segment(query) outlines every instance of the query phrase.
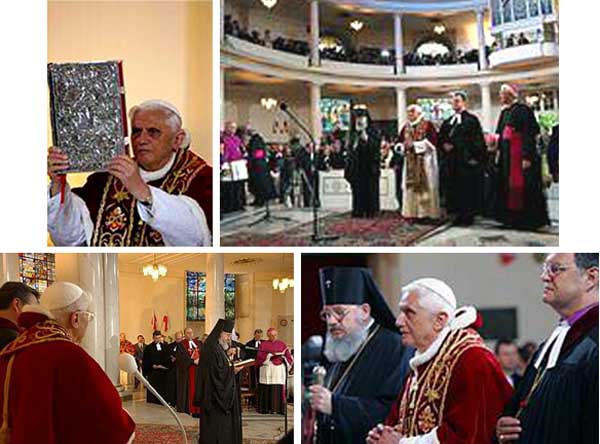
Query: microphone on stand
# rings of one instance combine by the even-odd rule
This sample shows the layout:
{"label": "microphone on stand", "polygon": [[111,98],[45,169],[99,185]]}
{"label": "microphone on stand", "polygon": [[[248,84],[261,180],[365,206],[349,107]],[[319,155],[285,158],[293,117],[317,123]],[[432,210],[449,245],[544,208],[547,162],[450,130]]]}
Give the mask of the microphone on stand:
{"label": "microphone on stand", "polygon": [[183,425],[180,419],[175,412],[155,389],[139,371],[134,357],[126,353],[121,353],[119,356],[119,369],[127,373],[131,373],[142,382],[147,389],[166,407],[176,420],[184,439],[184,444],[188,444],[187,436]]}

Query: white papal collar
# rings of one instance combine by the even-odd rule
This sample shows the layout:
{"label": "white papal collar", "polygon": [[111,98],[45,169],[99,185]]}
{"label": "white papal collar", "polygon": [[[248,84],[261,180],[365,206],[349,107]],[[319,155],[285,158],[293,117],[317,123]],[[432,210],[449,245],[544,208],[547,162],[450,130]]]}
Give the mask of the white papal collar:
{"label": "white papal collar", "polygon": [[145,182],[155,181],[161,179],[169,172],[173,165],[176,157],[176,153],[172,153],[172,155],[168,163],[158,170],[154,171],[147,171],[140,167],[140,174],[142,178]]}
{"label": "white papal collar", "polygon": [[448,326],[441,331],[437,337],[429,347],[428,349],[421,353],[417,350],[414,355],[409,362],[410,367],[415,371],[419,366],[424,364],[431,360],[438,352],[447,336],[451,331]]}

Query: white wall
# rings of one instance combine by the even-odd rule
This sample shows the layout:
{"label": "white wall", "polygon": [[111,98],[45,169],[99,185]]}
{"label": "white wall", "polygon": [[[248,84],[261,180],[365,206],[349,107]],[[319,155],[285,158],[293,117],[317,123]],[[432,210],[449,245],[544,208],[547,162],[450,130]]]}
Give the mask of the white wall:
{"label": "white wall", "polygon": [[[542,285],[540,277],[541,264],[535,261],[532,253],[517,254],[514,262],[507,266],[501,266],[499,254],[494,253],[452,254],[413,254],[401,254],[400,261],[394,262],[395,268],[388,267],[386,275],[388,280],[400,280],[403,286],[412,280],[423,277],[434,277],[444,280],[455,292],[459,305],[474,305],[479,308],[502,308],[515,307],[517,311],[517,323],[519,342],[530,340],[538,342],[546,338],[551,333],[558,316],[542,302]],[[396,311],[399,295],[386,295]],[[369,259],[375,267],[378,260],[375,254]],[[385,287],[390,285],[384,281],[380,284]]]}

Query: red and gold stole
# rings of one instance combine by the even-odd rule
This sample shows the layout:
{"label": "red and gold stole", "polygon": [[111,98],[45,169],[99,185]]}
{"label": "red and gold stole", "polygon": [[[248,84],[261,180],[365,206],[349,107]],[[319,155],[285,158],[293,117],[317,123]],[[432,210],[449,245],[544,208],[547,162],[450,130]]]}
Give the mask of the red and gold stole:
{"label": "red and gold stole", "polygon": [[6,373],[3,390],[2,420],[0,428],[0,444],[9,444],[10,431],[9,426],[8,412],[9,398],[9,391],[13,365],[18,352],[30,346],[52,341],[63,341],[72,342],[72,338],[67,331],[53,320],[47,320],[37,323],[25,330],[13,341],[6,346],[0,353],[0,358],[8,357],[9,360]]}
{"label": "red and gold stole", "polygon": [[422,374],[411,373],[405,384],[399,410],[399,422],[394,428],[404,436],[411,437],[429,433],[434,427],[442,425],[446,397],[453,369],[462,354],[467,350],[473,347],[486,348],[481,338],[473,329],[459,329],[449,333],[435,357],[428,364]]}
{"label": "red and gold stole", "polygon": [[[162,235],[142,221],[136,209],[137,201],[117,178],[110,175],[104,188],[92,238],[91,246],[164,246]],[[204,161],[189,150],[180,150],[177,155],[173,166],[164,178],[158,181],[157,187],[170,194],[177,195],[185,194],[196,175],[208,165]]]}

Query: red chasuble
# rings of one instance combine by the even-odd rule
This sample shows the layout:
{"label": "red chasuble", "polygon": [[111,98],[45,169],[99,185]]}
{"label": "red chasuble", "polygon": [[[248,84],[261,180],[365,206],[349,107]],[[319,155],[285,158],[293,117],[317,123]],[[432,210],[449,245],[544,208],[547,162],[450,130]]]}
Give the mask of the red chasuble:
{"label": "red chasuble", "polygon": [[413,437],[427,434],[437,427],[436,433],[440,444],[471,444],[490,443],[494,434],[496,421],[512,394],[512,390],[495,357],[484,345],[480,336],[473,329],[460,329],[450,332],[435,356],[412,372],[406,380],[403,391],[399,399],[394,405],[384,424],[392,426],[405,437]]}
{"label": "red chasuble", "polygon": [[[194,405],[193,402],[196,390],[196,373],[198,366],[192,362],[188,369],[188,398],[189,412],[191,415],[196,414],[200,414],[201,408]],[[200,348],[201,346],[197,340],[193,338],[193,342],[196,344],[197,348],[191,347],[189,344],[189,340],[186,338],[184,341],[188,355],[194,361],[200,357]]]}
{"label": "red chasuble", "polygon": [[[87,206],[94,225],[94,230],[92,235],[91,246],[164,246],[162,235],[141,220],[136,208],[137,201],[117,178],[105,172],[91,174],[84,186],[72,191],[83,199]],[[172,195],[185,195],[195,200],[203,210],[206,218],[209,229],[212,229],[212,168],[200,157],[188,150],[177,152],[174,165],[164,178],[154,181],[149,181],[148,185],[156,187]]]}
{"label": "red chasuble", "polygon": [[[18,323],[26,329],[0,353],[0,407],[2,411],[2,425],[0,429],[0,442],[11,444],[113,444],[124,444],[129,441],[135,429],[134,421],[122,407],[121,400],[115,388],[103,370],[85,350],[72,341],[67,331],[45,316],[37,313],[22,313]],[[5,408],[5,395],[8,391],[8,401]]]}

